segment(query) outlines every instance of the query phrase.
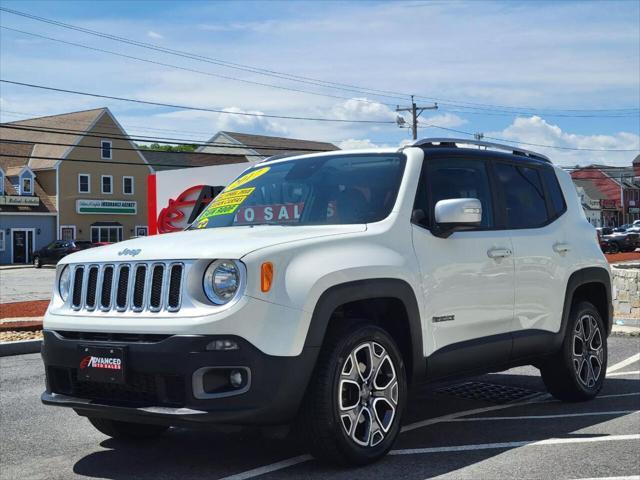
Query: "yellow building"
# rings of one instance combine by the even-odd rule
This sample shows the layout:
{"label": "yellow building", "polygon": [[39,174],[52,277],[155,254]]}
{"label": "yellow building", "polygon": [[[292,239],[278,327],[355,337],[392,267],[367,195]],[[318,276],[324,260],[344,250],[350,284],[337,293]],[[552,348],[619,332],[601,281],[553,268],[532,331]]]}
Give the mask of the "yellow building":
{"label": "yellow building", "polygon": [[62,239],[90,240],[96,242],[114,242],[147,234],[147,176],[152,170],[118,122],[107,108],[96,109],[0,124],[0,139],[3,144],[31,144],[27,165],[29,171],[48,197],[54,199],[56,214],[55,238]]}

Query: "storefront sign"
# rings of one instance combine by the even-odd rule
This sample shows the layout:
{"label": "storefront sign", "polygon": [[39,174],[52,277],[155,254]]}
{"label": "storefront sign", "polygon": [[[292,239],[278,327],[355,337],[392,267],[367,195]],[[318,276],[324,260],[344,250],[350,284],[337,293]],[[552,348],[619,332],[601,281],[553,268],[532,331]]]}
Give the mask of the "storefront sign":
{"label": "storefront sign", "polygon": [[39,197],[33,196],[18,196],[2,195],[0,198],[0,205],[23,206],[38,206],[40,202]]}
{"label": "storefront sign", "polygon": [[628,213],[631,214],[636,214],[640,213],[640,207],[629,207],[628,209]]}
{"label": "storefront sign", "polygon": [[78,214],[111,214],[134,215],[137,213],[137,201],[105,200],[92,200],[80,199],[76,201],[76,210]]}
{"label": "storefront sign", "polygon": [[616,201],[614,200],[606,199],[602,199],[601,202],[602,208],[607,209],[616,209]]}

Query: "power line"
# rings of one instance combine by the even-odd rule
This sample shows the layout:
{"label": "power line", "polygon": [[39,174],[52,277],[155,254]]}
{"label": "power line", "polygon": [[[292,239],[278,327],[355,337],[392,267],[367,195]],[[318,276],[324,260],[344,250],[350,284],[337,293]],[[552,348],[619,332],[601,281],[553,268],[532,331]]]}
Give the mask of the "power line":
{"label": "power line", "polygon": [[[483,135],[483,138],[508,143],[547,148],[562,150],[575,151],[604,152],[635,152],[640,151],[640,147],[632,149],[597,149],[589,148],[567,147],[532,143]],[[467,135],[472,137],[477,134],[446,127],[429,124],[423,124],[423,126],[435,128],[455,133]]]}
{"label": "power line", "polygon": [[164,47],[154,44],[134,40],[69,24],[11,9],[0,7],[1,11],[64,28],[115,41],[181,57],[210,63],[229,68],[292,81],[341,90],[405,100],[408,95],[401,93],[367,88],[305,77],[247,65],[240,64]]}
{"label": "power line", "polygon": [[[329,151],[325,149],[299,148],[293,145],[281,147],[275,147],[266,145],[250,144],[232,144],[217,142],[182,142],[181,139],[139,136],[132,136],[125,134],[114,134],[110,132],[102,132],[95,130],[91,130],[92,133],[85,133],[87,130],[81,130],[53,127],[45,127],[24,125],[6,124],[0,124],[0,130],[5,129],[36,132],[43,133],[51,133],[70,136],[79,135],[92,138],[111,139],[116,140],[146,142],[161,143],[173,145],[184,145],[189,146],[218,147],[232,149],[255,149],[280,151],[284,150],[318,152]],[[26,140],[13,140],[13,142],[32,143],[45,143],[38,140]],[[54,143],[58,146],[64,144]],[[204,153],[202,152],[191,152],[194,153]],[[74,144],[68,146],[77,146]]]}
{"label": "power line", "polygon": [[135,99],[94,93],[84,92],[41,85],[14,81],[0,78],[0,82],[32,88],[84,96],[128,102],[133,103],[187,110],[199,111],[223,114],[263,118],[271,118],[287,120],[294,120],[324,122],[345,123],[374,124],[395,124],[395,121],[371,120],[343,119],[320,117],[310,117],[252,113],[248,112],[235,112],[212,108],[196,107]]}
{"label": "power line", "polygon": [[[211,165],[177,165],[173,163],[160,163],[156,162],[142,163],[112,160],[94,160],[70,158],[65,158],[42,156],[13,155],[0,153],[0,157],[13,158],[47,160],[54,161],[98,164],[115,165],[127,165],[139,167],[170,167],[175,169],[188,168],[196,168],[205,167]],[[601,176],[595,176],[591,177],[584,177],[576,178],[573,180],[602,180]],[[617,175],[610,178],[615,179],[632,179],[636,177],[630,174],[621,176]],[[582,170],[569,167],[559,167],[571,173],[571,170]],[[247,163],[248,167],[254,164],[248,162],[236,162],[239,163]],[[605,171],[609,169],[598,168],[598,170]],[[618,168],[616,167],[608,167],[611,168]],[[241,156],[237,154],[235,156]]]}
{"label": "power line", "polygon": [[[174,145],[186,145],[209,146],[225,148],[245,148],[267,150],[282,150],[288,148],[278,148],[261,145],[237,145],[222,143],[195,142],[187,140],[183,142],[179,139],[167,137],[132,136],[120,134],[114,134],[107,132],[94,131],[94,133],[85,133],[87,130],[78,130],[55,127],[44,127],[23,125],[7,124],[0,124],[0,128],[5,128],[46,133],[51,133],[66,134],[70,135],[79,134],[90,137],[119,139],[143,142],[152,142],[169,144]],[[515,144],[570,151],[580,151],[612,153],[637,152],[640,148],[630,149],[595,149],[557,146],[533,143],[488,136],[484,136],[484,138],[506,143]],[[421,124],[423,127],[436,129],[469,136],[474,137],[475,133],[455,129],[433,124]],[[290,149],[294,151],[323,152],[327,150],[298,148],[292,145]],[[33,143],[40,143],[36,141]]]}
{"label": "power line", "polygon": [[0,28],[11,31],[16,32],[51,41],[99,52],[134,60],[156,65],[168,67],[209,76],[261,86],[307,94],[338,99],[358,101],[358,102],[381,105],[394,106],[391,104],[387,104],[380,102],[359,98],[348,97],[317,92],[255,81],[194,69],[147,59],[125,54],[59,39],[4,26],[0,26]]}
{"label": "power line", "polygon": [[[350,84],[323,80],[242,64],[236,63],[160,46],[152,43],[142,42],[65,23],[55,20],[11,9],[0,7],[1,11],[33,20],[103,38],[131,45],[194,60],[210,63],[228,68],[274,77],[286,80],[346,91],[360,94],[380,96],[390,98],[406,100],[409,94],[405,93],[358,86]],[[436,101],[459,108],[474,108],[485,107],[489,109],[515,109],[543,112],[617,112],[640,111],[638,108],[584,109],[543,109],[535,107],[510,106],[490,104],[440,98],[421,95],[415,95],[416,99]],[[573,115],[549,114],[546,116],[575,116]],[[506,112],[512,114],[517,112]]]}
{"label": "power line", "polygon": [[[70,158],[66,158],[42,156],[17,155],[0,153],[0,157],[15,158],[27,159],[48,160],[56,162],[60,161],[65,162],[74,162],[99,164],[120,165],[128,165],[140,167],[148,167],[146,166],[159,167],[188,168],[196,168],[210,165],[177,165],[174,163],[156,163],[158,162],[141,163],[112,160],[94,160]],[[233,156],[243,156],[245,155],[233,154],[229,154]],[[248,166],[252,164],[251,162],[247,161]],[[236,162],[239,163],[246,163],[244,162]]]}

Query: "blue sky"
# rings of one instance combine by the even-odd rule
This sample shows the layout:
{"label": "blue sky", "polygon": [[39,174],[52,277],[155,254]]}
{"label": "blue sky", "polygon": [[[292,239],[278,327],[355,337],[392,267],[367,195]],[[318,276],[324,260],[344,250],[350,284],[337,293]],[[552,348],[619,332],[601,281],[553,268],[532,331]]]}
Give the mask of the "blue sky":
{"label": "blue sky", "polygon": [[[112,2],[2,1],[2,6],[94,30],[212,58],[332,82],[439,99],[440,110],[424,113],[424,123],[516,141],[572,148],[640,150],[640,2],[486,2],[482,1],[344,2],[179,2],[127,1]],[[3,79],[154,101],[243,112],[391,121],[395,119],[394,105],[409,99],[339,90],[256,74],[115,42],[2,12],[0,25],[206,73],[200,73],[136,61],[0,29],[0,71]],[[331,141],[343,146],[399,145],[410,133],[393,125],[337,124],[247,117],[146,106],[39,91],[0,83],[0,111],[2,122],[108,105],[131,135],[169,136],[202,141],[221,129]],[[637,152],[589,152],[530,147],[548,154],[562,165],[601,163],[628,165]],[[221,79],[217,75],[313,91],[315,95]],[[610,117],[621,111],[573,112],[579,110],[636,108],[632,116]],[[419,136],[450,136],[454,133],[424,126]],[[498,106],[470,109],[471,103]]]}

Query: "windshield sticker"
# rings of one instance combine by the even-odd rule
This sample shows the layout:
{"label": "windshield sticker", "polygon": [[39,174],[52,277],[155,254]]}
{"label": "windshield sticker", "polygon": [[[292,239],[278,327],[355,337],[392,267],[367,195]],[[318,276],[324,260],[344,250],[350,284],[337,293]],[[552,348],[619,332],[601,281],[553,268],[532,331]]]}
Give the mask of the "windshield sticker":
{"label": "windshield sticker", "polygon": [[255,187],[250,187],[221,193],[213,200],[203,213],[201,221],[198,224],[198,228],[204,228],[206,224],[202,227],[200,227],[200,223],[206,218],[234,213],[239,206],[248,198],[255,189]]}
{"label": "windshield sticker", "polygon": [[242,176],[230,184],[226,187],[225,192],[228,192],[248,183],[263,175],[269,171],[271,167],[265,167],[258,169],[248,173]]}

